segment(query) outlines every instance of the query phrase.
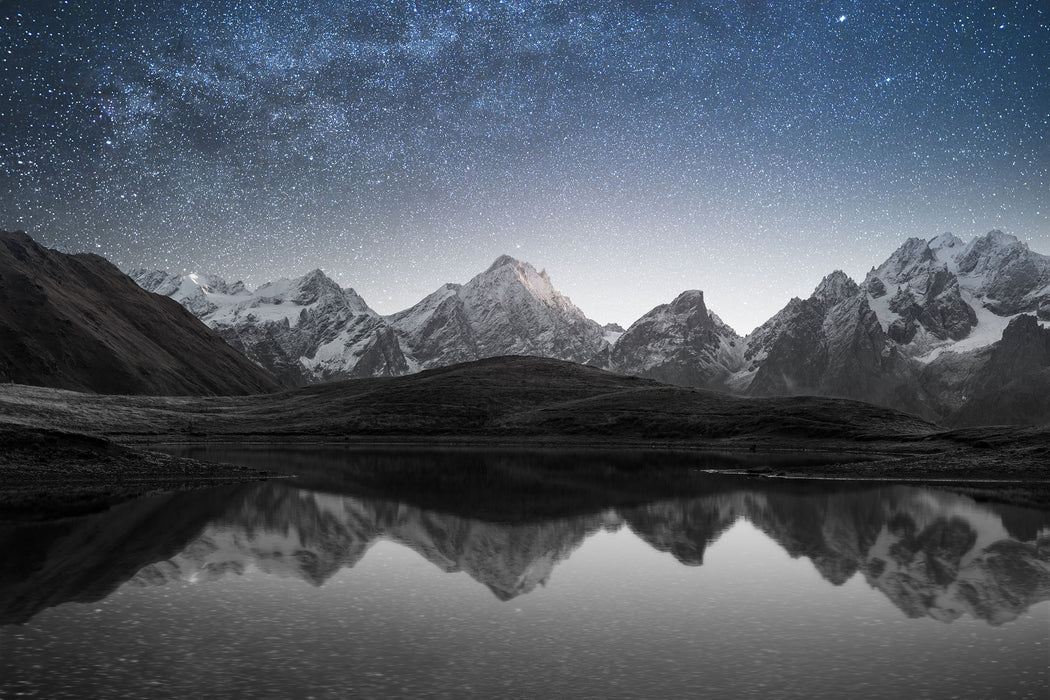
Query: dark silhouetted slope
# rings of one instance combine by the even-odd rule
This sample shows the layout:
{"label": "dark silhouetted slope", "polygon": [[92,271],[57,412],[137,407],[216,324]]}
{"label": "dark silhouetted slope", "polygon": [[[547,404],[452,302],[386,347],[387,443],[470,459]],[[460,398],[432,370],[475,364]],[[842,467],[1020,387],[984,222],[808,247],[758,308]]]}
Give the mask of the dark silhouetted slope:
{"label": "dark silhouetted slope", "polygon": [[222,338],[173,300],[147,292],[105,259],[92,254],[68,255],[40,246],[24,233],[0,232],[0,381],[111,394],[213,395],[270,392],[279,386],[271,376],[231,348]]}

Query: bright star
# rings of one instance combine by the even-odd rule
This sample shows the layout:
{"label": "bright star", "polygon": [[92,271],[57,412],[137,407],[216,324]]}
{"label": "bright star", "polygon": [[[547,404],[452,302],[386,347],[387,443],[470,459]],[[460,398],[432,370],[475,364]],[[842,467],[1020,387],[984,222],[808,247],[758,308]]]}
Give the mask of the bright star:
{"label": "bright star", "polygon": [[846,15],[840,15],[837,21],[840,23],[845,22],[845,21],[847,17]]}

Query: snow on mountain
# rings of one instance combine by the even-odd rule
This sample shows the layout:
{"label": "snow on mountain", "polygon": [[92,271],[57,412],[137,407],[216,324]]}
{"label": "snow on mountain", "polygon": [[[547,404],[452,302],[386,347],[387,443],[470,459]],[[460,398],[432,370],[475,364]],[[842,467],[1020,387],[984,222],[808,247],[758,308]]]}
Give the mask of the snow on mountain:
{"label": "snow on mountain", "polygon": [[625,329],[620,325],[616,323],[609,323],[602,326],[603,333],[603,337],[607,343],[611,346],[625,333]]}
{"label": "snow on mountain", "polygon": [[160,271],[136,270],[130,274],[144,289],[175,298],[250,358],[290,385],[363,376],[386,376],[500,355],[536,355],[584,363],[609,347],[605,331],[553,287],[547,273],[508,256],[501,256],[485,271],[463,285],[447,284],[409,309],[386,317],[376,314],[353,289],[343,289],[317,269],[299,278],[277,280],[249,293],[240,282],[230,285],[220,278],[206,275],[171,275]]}
{"label": "snow on mountain", "polygon": [[962,340],[968,336],[978,321],[974,306],[967,301],[972,294],[960,286],[950,252],[959,249],[958,240],[946,234],[928,242],[917,238],[909,239],[880,266],[869,272],[863,286],[885,332],[912,357],[925,355],[934,348]]}
{"label": "snow on mountain", "polygon": [[1042,320],[1050,320],[1050,257],[1033,252],[1015,237],[994,229],[984,236],[975,238],[953,257],[964,286],[982,299],[982,303],[997,314],[1008,315],[1023,312],[1037,313]]}
{"label": "snow on mountain", "polygon": [[707,309],[702,291],[693,290],[682,293],[670,303],[656,307],[633,324],[618,338],[609,355],[607,366],[611,370],[680,384],[713,388],[725,388],[731,376],[742,368],[744,346],[741,338],[716,315]]}
{"label": "snow on mountain", "polygon": [[240,282],[230,285],[218,277],[196,274],[176,276],[157,271],[136,270],[130,276],[144,288],[173,297],[219,333],[232,345],[258,364],[269,370],[285,383],[294,386],[313,382],[362,376],[386,376],[406,373],[409,368],[392,329],[383,318],[374,312],[354,290],[341,288],[320,270],[314,270],[299,278],[273,281],[249,293]]}
{"label": "snow on mountain", "polygon": [[153,271],[141,269],[132,271],[127,274],[142,287],[148,291],[173,298],[199,318],[211,313],[222,307],[234,304],[249,295],[241,281],[230,286],[219,277],[195,274],[181,275],[173,275],[163,271]]}
{"label": "snow on mountain", "polygon": [[[989,373],[998,373],[991,362],[1012,323],[1028,313],[1046,317],[1046,283],[1049,258],[1031,252],[1014,237],[994,231],[967,244],[949,233],[928,240],[909,239],[878,267],[871,270],[861,286],[847,284],[839,272],[825,278],[809,300],[794,300],[746,339],[745,368],[733,381],[751,394],[784,394],[813,393],[854,398],[914,412],[934,420],[962,420],[974,413],[978,402],[988,410],[981,421],[1042,422],[1049,414],[1035,397],[1004,403],[990,400],[981,388],[987,386]],[[1043,386],[1042,372],[1050,363],[1026,362],[1030,386]],[[1024,341],[1010,340],[1010,345],[1037,342],[1030,333]],[[1031,409],[1022,421],[1021,403]]]}
{"label": "snow on mountain", "polygon": [[928,362],[947,350],[959,352],[985,347],[998,340],[1010,319],[1021,313],[1035,313],[1042,321],[1050,321],[1050,258],[1033,252],[1016,238],[997,230],[965,243],[948,232],[926,241],[917,238],[909,239],[880,266],[869,273],[863,286],[884,330],[899,344],[907,355]]}
{"label": "snow on mountain", "polygon": [[545,271],[538,271],[531,265],[505,255],[499,258],[485,271],[463,285],[445,285],[412,307],[388,317],[411,361],[421,369],[501,355],[534,355],[585,363],[608,346],[603,328],[586,317],[570,300],[555,289]]}
{"label": "snow on mountain", "polygon": [[885,404],[909,378],[906,364],[881,326],[878,318],[857,284],[841,271],[835,271],[822,280],[807,300],[794,299],[780,312],[746,339],[744,372],[754,376],[747,386],[748,393],[759,395],[811,394],[840,396]]}
{"label": "snow on mountain", "polygon": [[826,276],[807,299],[795,299],[746,338],[741,338],[706,307],[702,291],[689,291],[644,315],[626,330],[617,325],[599,326],[554,288],[547,273],[506,255],[464,284],[446,284],[410,308],[388,316],[377,315],[352,289],[344,290],[317,269],[298,279],[273,281],[252,292],[213,276],[183,275],[141,270],[131,274],[142,287],[177,299],[243,353],[290,385],[350,377],[394,375],[499,355],[534,355],[567,360],[686,385],[714,388],[740,393],[786,395],[804,393],[844,396],[913,411],[940,421],[961,407],[979,384],[990,350],[1014,319],[1033,313],[1042,325],[1050,325],[1050,257],[1034,253],[1012,236],[994,231],[966,243],[951,234],[907,240],[859,285],[840,270]]}

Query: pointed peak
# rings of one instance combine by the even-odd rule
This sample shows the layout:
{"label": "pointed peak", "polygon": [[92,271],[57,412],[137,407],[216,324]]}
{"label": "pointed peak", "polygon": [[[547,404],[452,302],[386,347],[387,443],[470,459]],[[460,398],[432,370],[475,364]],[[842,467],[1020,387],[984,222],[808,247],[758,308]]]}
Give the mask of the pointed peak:
{"label": "pointed peak", "polygon": [[853,280],[843,271],[837,269],[828,274],[822,279],[817,288],[833,286],[840,286],[844,285],[855,284]]}
{"label": "pointed peak", "polygon": [[1019,239],[998,229],[993,229],[979,239],[997,245],[1003,246],[1016,245],[1020,245]]}
{"label": "pointed peak", "polygon": [[672,305],[676,305],[681,302],[698,301],[703,302],[704,298],[704,292],[700,290],[686,290],[679,294],[672,303]]}
{"label": "pointed peak", "polygon": [[932,255],[929,242],[921,238],[915,237],[911,237],[904,242],[891,256],[890,260],[907,261],[932,259]]}
{"label": "pointed peak", "polygon": [[485,272],[490,272],[503,267],[519,267],[526,263],[524,263],[509,255],[505,254],[499,256],[489,267]]}
{"label": "pointed peak", "polygon": [[965,245],[961,239],[950,232],[945,232],[928,240],[928,247],[932,250],[941,250],[959,247]]}
{"label": "pointed peak", "polygon": [[842,270],[836,270],[823,278],[814,291],[811,297],[822,301],[830,305],[836,304],[847,298],[854,296],[859,292],[859,285]]}
{"label": "pointed peak", "polygon": [[936,257],[928,242],[923,239],[914,237],[909,239],[896,249],[886,261],[876,269],[875,274],[883,279],[887,284],[897,284],[908,281],[927,267]]}
{"label": "pointed peak", "polygon": [[670,307],[675,314],[691,314],[698,311],[706,315],[708,312],[704,298],[704,293],[699,290],[686,290],[680,294],[671,302]]}
{"label": "pointed peak", "polygon": [[320,268],[316,268],[309,271],[300,278],[301,282],[309,282],[317,280],[331,280]]}

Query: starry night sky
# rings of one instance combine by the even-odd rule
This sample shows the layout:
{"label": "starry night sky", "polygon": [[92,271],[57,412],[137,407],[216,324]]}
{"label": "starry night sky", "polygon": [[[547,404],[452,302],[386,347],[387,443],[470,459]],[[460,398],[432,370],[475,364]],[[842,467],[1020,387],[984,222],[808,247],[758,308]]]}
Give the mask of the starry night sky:
{"label": "starry night sky", "polygon": [[447,281],[465,281],[503,252],[533,263],[593,319],[626,324],[687,288],[705,289],[708,304],[740,332],[748,332],[795,295],[806,296],[825,273],[840,267],[858,279],[909,236],[931,237],[948,229],[965,238],[999,227],[1050,254],[1050,10],[1036,2],[724,2],[558,1],[64,2],[33,0],[0,9],[0,228],[21,229],[59,250],[100,252],[119,266],[216,273],[254,285],[320,267],[385,314],[408,306]]}

